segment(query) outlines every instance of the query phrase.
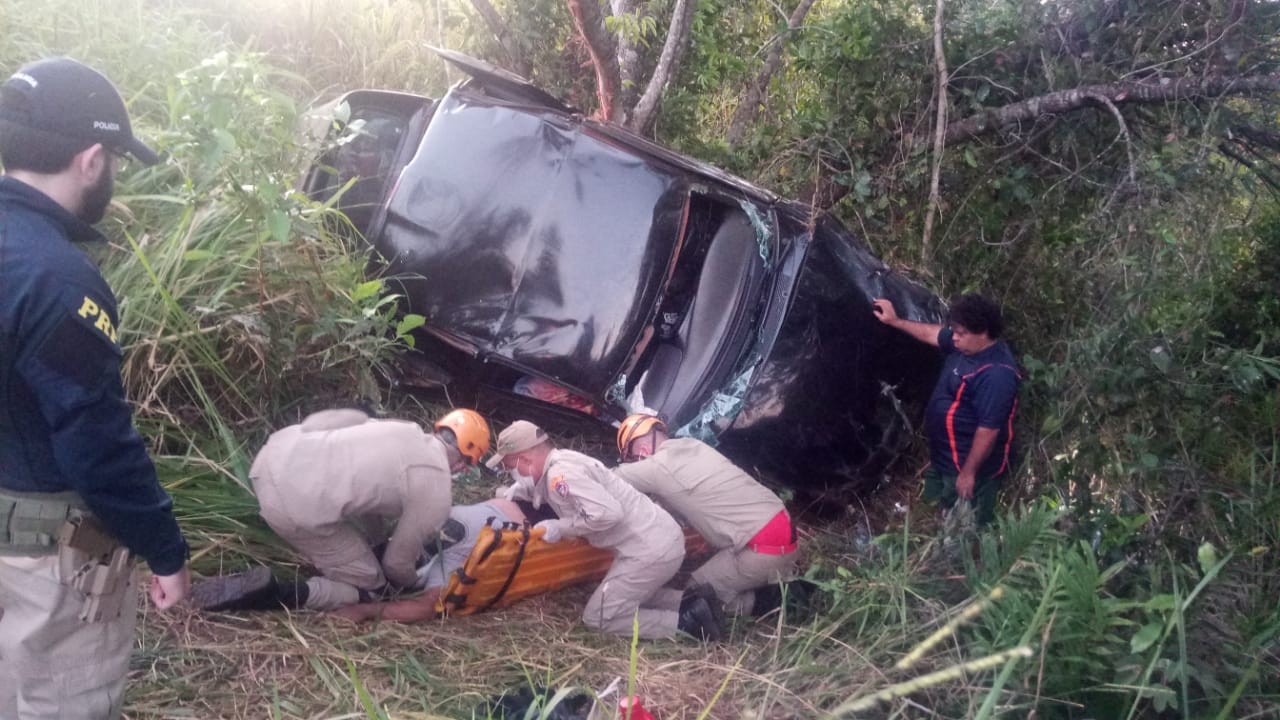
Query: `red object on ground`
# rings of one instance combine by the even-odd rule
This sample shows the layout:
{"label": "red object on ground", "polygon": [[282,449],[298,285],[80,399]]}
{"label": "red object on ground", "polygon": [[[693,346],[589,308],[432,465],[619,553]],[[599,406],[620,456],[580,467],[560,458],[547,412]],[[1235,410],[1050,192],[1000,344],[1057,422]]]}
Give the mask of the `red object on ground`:
{"label": "red object on ground", "polygon": [[[621,699],[618,706],[622,720],[658,720],[643,707],[638,696],[632,696],[628,698]],[[627,712],[630,707],[630,713]]]}

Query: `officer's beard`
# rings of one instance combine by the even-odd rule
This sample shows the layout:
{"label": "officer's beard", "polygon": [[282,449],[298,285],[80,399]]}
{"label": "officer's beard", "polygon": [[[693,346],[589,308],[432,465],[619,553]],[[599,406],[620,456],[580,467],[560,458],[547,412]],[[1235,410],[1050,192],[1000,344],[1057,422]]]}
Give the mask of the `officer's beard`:
{"label": "officer's beard", "polygon": [[104,167],[102,172],[97,181],[84,192],[78,217],[90,225],[95,224],[102,220],[114,193],[114,175],[109,167]]}

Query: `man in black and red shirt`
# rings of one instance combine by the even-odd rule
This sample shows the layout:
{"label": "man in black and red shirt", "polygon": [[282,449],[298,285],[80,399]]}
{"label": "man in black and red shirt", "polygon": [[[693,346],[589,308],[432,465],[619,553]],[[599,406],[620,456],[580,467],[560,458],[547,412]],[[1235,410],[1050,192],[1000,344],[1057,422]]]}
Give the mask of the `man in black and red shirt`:
{"label": "man in black and red shirt", "polygon": [[1000,336],[1004,327],[999,307],[983,296],[972,294],[959,297],[950,308],[948,326],[911,321],[899,317],[891,301],[879,298],[872,303],[878,320],[919,340],[939,347],[946,355],[944,367],[926,409],[926,426],[930,442],[931,464],[925,476],[925,500],[937,502],[944,509],[952,508],[958,498],[972,500],[979,524],[985,525],[993,519],[995,499],[1010,464],[1010,452],[1020,379],[1012,352]]}

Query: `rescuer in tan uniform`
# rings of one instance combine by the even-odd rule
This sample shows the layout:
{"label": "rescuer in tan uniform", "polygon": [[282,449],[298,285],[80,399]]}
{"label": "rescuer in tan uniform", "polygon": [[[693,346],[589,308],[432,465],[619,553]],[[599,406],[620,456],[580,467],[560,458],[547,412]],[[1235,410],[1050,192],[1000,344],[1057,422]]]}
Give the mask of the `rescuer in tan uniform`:
{"label": "rescuer in tan uniform", "polygon": [[[480,460],[489,445],[489,426],[475,411],[455,409],[435,424],[436,434],[427,433],[414,422],[374,419],[357,410],[328,410],[309,415],[302,423],[276,431],[256,457],[250,472],[262,516],[275,531],[322,574],[295,585],[279,584],[266,567],[207,581],[192,590],[196,605],[208,610],[267,609],[283,606],[327,610],[378,598],[419,584],[416,566],[426,544],[433,541],[447,520],[451,506],[451,475]],[[374,551],[385,542],[380,558]]]}
{"label": "rescuer in tan uniform", "polygon": [[577,452],[554,448],[546,434],[530,421],[516,421],[498,436],[497,453],[488,463],[490,467],[504,466],[516,482],[498,492],[510,499],[529,499],[536,509],[547,502],[559,517],[536,524],[546,542],[557,542],[563,537],[586,539],[594,547],[611,550],[615,557],[609,572],[587,602],[583,615],[584,623],[591,628],[618,635],[632,635],[634,618],[638,618],[640,638],[670,638],[679,630],[704,639],[719,639],[722,635],[717,610],[701,595],[688,596],[676,589],[662,587],[677,573],[685,555],[682,529],[668,513],[621,480],[599,461]]}
{"label": "rescuer in tan uniform", "polygon": [[796,570],[797,538],[782,500],[707,444],[693,438],[668,438],[665,423],[653,415],[630,415],[620,426],[617,438],[623,464],[613,471],[635,489],[655,497],[668,510],[695,528],[717,552],[691,575],[691,584],[707,584],[730,612],[762,614],[778,607],[780,599],[779,583],[791,579]]}

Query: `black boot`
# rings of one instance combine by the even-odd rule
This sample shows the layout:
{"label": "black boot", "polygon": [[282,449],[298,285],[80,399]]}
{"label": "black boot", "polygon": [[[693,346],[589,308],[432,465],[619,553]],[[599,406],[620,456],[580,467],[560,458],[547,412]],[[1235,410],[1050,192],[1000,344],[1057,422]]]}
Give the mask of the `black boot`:
{"label": "black boot", "polygon": [[781,584],[772,584],[755,589],[753,596],[753,601],[751,613],[754,617],[760,618],[772,613],[781,607],[783,596]]}
{"label": "black boot", "polygon": [[678,629],[683,632],[703,641],[718,641],[723,639],[724,635],[723,629],[716,616],[710,603],[700,593],[687,592],[682,600],[679,611]]}
{"label": "black boot", "polygon": [[217,577],[197,583],[192,589],[192,602],[199,610],[216,611],[297,609],[304,606],[310,591],[305,582],[291,583],[280,583],[272,574],[269,567],[261,566],[247,571],[227,576]]}
{"label": "black boot", "polygon": [[724,604],[711,586],[706,584],[699,584],[688,587],[685,592],[685,597],[689,597],[690,595],[702,597],[706,601],[718,628],[725,628],[727,622]]}
{"label": "black boot", "polygon": [[807,580],[797,579],[786,582],[764,586],[755,590],[751,614],[756,617],[763,617],[783,607],[784,598],[788,621],[802,619],[808,615],[818,589],[817,585]]}

